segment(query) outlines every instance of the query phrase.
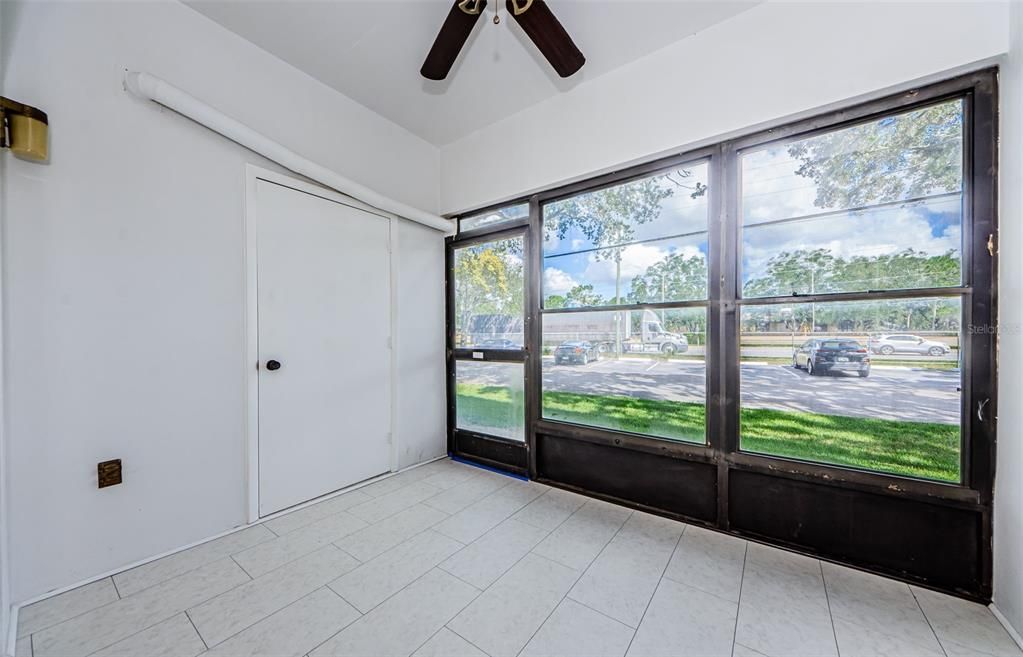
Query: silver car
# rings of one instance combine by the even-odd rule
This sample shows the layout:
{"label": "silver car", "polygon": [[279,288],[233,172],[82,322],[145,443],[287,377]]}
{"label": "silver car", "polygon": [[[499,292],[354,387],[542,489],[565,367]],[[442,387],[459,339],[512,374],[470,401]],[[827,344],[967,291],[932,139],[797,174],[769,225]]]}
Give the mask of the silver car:
{"label": "silver car", "polygon": [[897,353],[916,354],[923,354],[938,357],[951,353],[951,348],[943,343],[925,339],[916,335],[906,334],[882,334],[882,335],[870,338],[867,345],[874,353],[889,355]]}

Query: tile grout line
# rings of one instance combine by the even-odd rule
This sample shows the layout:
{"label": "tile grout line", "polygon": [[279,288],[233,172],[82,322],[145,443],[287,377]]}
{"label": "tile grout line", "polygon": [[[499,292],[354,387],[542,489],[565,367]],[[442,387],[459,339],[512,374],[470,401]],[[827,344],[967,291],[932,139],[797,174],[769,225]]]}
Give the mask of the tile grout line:
{"label": "tile grout line", "polygon": [[117,595],[119,600],[124,598],[123,597],[125,596],[122,596],[116,583],[116,581],[113,575],[112,574],[109,578]]}
{"label": "tile grout line", "polygon": [[[249,578],[249,581],[255,581],[256,578],[251,575],[235,558],[235,555],[230,555],[228,558],[239,568],[240,568],[245,575]],[[274,570],[272,570],[262,575],[268,574]],[[290,563],[292,562],[287,562]],[[288,564],[283,564],[286,565]]]}
{"label": "tile grout line", "polygon": [[195,624],[187,610],[184,613],[186,617],[196,633],[200,640],[203,644],[206,651],[209,651],[209,646],[206,642],[205,638],[201,634]]}
{"label": "tile grout line", "polygon": [[626,650],[626,655],[631,647],[642,623],[656,593],[665,578],[664,575],[681,542],[681,541],[689,524],[683,524],[683,528],[668,559],[665,564],[652,592],[649,598],[639,621],[634,629],[633,635]]}
{"label": "tile grout line", "polygon": [[[566,599],[591,611],[615,623],[633,630],[634,635],[638,628],[634,628],[626,623],[618,619],[611,616],[604,612],[594,608],[585,603],[570,597],[566,597]],[[630,644],[631,646],[631,639]]]}
{"label": "tile grout line", "polygon": [[[458,633],[457,631],[449,627],[445,624],[441,629],[446,629],[454,634],[478,650],[485,655],[490,655],[487,652],[467,638]],[[427,643],[425,641],[424,644],[420,645],[417,650]],[[458,612],[459,614],[466,608],[462,607],[464,608]],[[438,629],[438,634],[440,631]],[[471,600],[469,604],[471,604]]]}
{"label": "tile grout line", "polygon": [[[199,632],[191,618],[188,610],[194,609],[234,591],[252,582],[256,582],[259,578],[253,578],[231,555],[230,559],[241,569],[244,574],[249,577],[249,580],[241,583],[222,592],[214,596],[196,604],[183,611],[189,619],[198,634]],[[281,608],[276,610],[239,630],[235,633],[217,643],[217,645],[225,642],[240,633],[269,618],[299,601],[307,597],[320,588],[329,588],[327,584],[324,584],[313,591],[288,604]],[[295,562],[293,561],[267,572],[259,577],[262,577],[276,571],[277,570]],[[207,643],[200,633],[200,637],[203,641],[204,645]],[[329,546],[334,547],[340,551],[341,550],[332,544],[328,544]],[[144,629],[148,629],[152,627],[152,625]],[[322,550],[328,546],[323,546]],[[308,554],[303,556],[309,556]]]}
{"label": "tile grout line", "polygon": [[[127,600],[133,596],[182,576],[192,573],[199,568],[195,568],[151,586],[141,590],[124,598],[120,598],[62,621],[58,623],[39,630],[40,631],[57,627],[72,620],[74,620],[99,609],[104,608],[122,601]],[[155,626],[172,618],[179,613],[185,613],[187,616],[187,609],[183,609],[167,616],[160,618],[154,622],[114,642],[97,649],[92,654],[103,650],[137,635]],[[242,582],[194,605],[189,608],[194,608],[229,592],[249,582]],[[220,561],[225,561],[229,559],[233,562],[233,557],[228,556],[205,564],[200,568]],[[242,567],[242,572],[248,576],[248,574]],[[251,577],[248,581],[254,581]]]}
{"label": "tile grout line", "polygon": [[[572,590],[585,575],[606,549],[620,533],[634,513],[631,509],[625,519],[609,540],[602,546],[600,551],[594,557],[586,567],[580,571],[578,575],[566,592],[543,620],[532,633],[523,646],[516,654],[520,655],[525,649],[554,613],[569,596]],[[555,563],[561,563],[537,553],[537,556],[547,559]],[[560,564],[566,567],[570,568],[568,565]]]}
{"label": "tile grout line", "polygon": [[944,655],[948,657],[948,652],[933,626],[929,617],[923,608],[915,592],[912,587],[907,585],[912,596],[922,614]]}
{"label": "tile grout line", "polygon": [[138,635],[154,627],[175,617],[180,613],[187,613],[183,610],[161,618],[155,622],[112,643],[107,644],[89,653],[89,655],[93,655],[109,648]]}
{"label": "tile grout line", "polygon": [[748,557],[749,547],[749,542],[746,542],[744,552],[743,562],[740,577],[740,584],[738,598],[736,605],[736,618],[733,630],[733,635],[732,656],[734,657],[735,647],[737,640],[737,635],[738,623],[741,611],[741,603],[742,593],[745,576],[745,570]]}
{"label": "tile grout line", "polygon": [[[131,594],[125,598],[119,598],[93,608],[82,612],[73,616],[71,616],[53,624],[43,627],[37,629],[30,633],[30,636],[39,633],[56,628],[64,624],[77,619],[90,613],[117,603],[121,601],[121,600],[125,600],[135,594]],[[147,589],[143,589],[135,593],[139,593],[153,587],[147,587]],[[192,572],[191,570],[181,575],[187,574]],[[82,588],[89,585],[84,585],[78,588]],[[167,619],[163,619],[159,622],[161,622]],[[152,626],[147,626],[145,629]],[[96,581],[102,581],[101,579]],[[170,581],[169,579],[164,581]],[[76,588],[71,590],[77,590]],[[105,579],[107,578],[102,578]],[[173,579],[175,578],[170,578]]]}
{"label": "tile grout line", "polygon": [[[249,527],[244,527],[238,530],[227,533],[223,536],[201,543],[189,548],[172,553],[151,561],[123,570],[118,573],[114,573],[106,577],[96,581],[98,582],[108,578],[110,579],[114,587],[115,591],[119,599],[111,601],[70,617],[63,619],[60,621],[51,625],[37,629],[32,634],[55,628],[63,624],[100,609],[132,597],[138,594],[156,587],[167,583],[184,576],[193,573],[203,567],[208,566],[219,561],[224,561],[229,559],[242,570],[242,571],[249,579],[245,582],[238,584],[192,606],[190,609],[206,603],[215,598],[219,597],[244,585],[249,582],[254,581],[259,578],[254,578],[251,574],[234,559],[235,555],[264,543],[269,543],[283,536],[278,534],[266,526],[267,520],[262,520],[259,522],[255,523]],[[222,538],[240,533],[257,525],[262,526],[268,530],[275,538],[252,545],[237,551],[226,556],[211,560],[193,568],[191,568],[172,577],[162,580],[126,596],[122,597],[113,580],[114,575],[124,573],[146,565],[151,563],[155,563],[172,556],[185,553],[200,546],[209,544]],[[280,518],[286,517],[291,513],[295,513],[304,509],[313,507],[317,504],[321,504],[333,499],[338,499],[358,489],[352,489],[354,490],[338,494],[324,500],[315,504],[311,504],[301,509],[296,509],[288,513],[277,516]],[[115,643],[125,640],[153,627],[154,626],[171,618],[174,614],[165,618],[162,618],[158,621],[139,630],[127,636]],[[260,576],[261,577],[275,571],[284,566],[294,562],[297,560],[293,560],[275,568]],[[416,480],[394,490],[398,491],[421,480]],[[297,528],[292,531],[297,531],[297,530],[319,521],[320,519],[319,519]],[[328,544],[347,554],[345,551],[329,542]],[[76,587],[76,589],[71,589],[65,593],[87,586],[89,584],[85,584],[80,587]],[[362,503],[368,503],[368,502],[378,498],[370,498],[372,499]],[[108,645],[97,650],[102,650],[110,646]],[[323,517],[326,518],[337,514],[332,514]],[[337,513],[348,511],[348,509],[345,509]],[[376,523],[369,523],[369,527]],[[187,610],[180,610],[187,614]],[[433,460],[423,465],[434,462]],[[397,475],[401,473],[393,473]],[[443,459],[437,459],[438,461]],[[381,479],[382,482],[385,479]],[[285,535],[289,533],[288,531]]]}
{"label": "tile grout line", "polygon": [[[440,564],[437,564],[428,569],[426,573],[424,573],[418,577],[408,583],[393,593],[376,605],[375,605],[362,615],[365,615],[371,612],[378,607],[405,590],[413,584],[418,581],[427,574],[431,571],[435,569],[439,569],[442,572],[449,575],[470,586],[478,591],[482,594],[483,590],[477,588],[475,585],[471,584],[442,568],[440,568]],[[434,531],[439,535],[454,541],[462,545],[462,547],[454,553],[448,557],[445,558],[445,561],[449,558],[455,554],[456,554],[467,547],[473,543],[471,542],[467,544],[466,544],[457,539],[455,539],[439,532],[437,532],[432,528],[435,526],[431,526],[425,528],[419,532],[410,537],[407,538],[401,542],[369,560],[365,562],[360,562],[360,565],[368,564],[370,563],[384,554],[393,550],[397,548],[411,540],[423,534],[428,531]],[[482,501],[484,499],[495,493],[511,483],[512,482],[508,482],[508,483],[489,493],[479,500],[477,500],[477,502]],[[456,514],[448,514],[447,517],[449,518],[454,516]],[[336,591],[333,591],[337,594],[344,599],[344,598],[341,594]],[[362,613],[355,605],[351,605],[358,611]],[[441,512],[442,513],[447,513],[442,510],[438,509],[434,509]],[[343,552],[345,551],[341,549],[341,548],[335,545],[334,547],[336,547]],[[446,491],[442,490],[441,491],[436,494],[438,495],[442,493]],[[351,602],[346,599],[345,600],[347,603],[352,604]],[[326,585],[329,589],[330,587],[330,582]],[[456,487],[461,484],[456,484],[456,486],[453,486],[452,489]],[[417,502],[417,504],[425,502],[425,500],[424,500],[420,502]],[[402,509],[404,510],[397,512],[399,513],[408,509]],[[507,518],[506,517],[505,519],[500,522],[503,522],[507,520]],[[376,523],[372,523],[368,526],[374,526],[372,525]],[[378,522],[387,519],[387,518],[386,518],[376,522]],[[335,580],[339,578],[334,578],[336,579],[331,581],[337,581]],[[474,596],[473,600],[477,599]],[[394,516],[388,516],[388,518],[389,518]],[[467,506],[472,506],[472,504],[471,504]],[[475,539],[479,541],[479,538]],[[444,626],[446,627],[446,622]],[[445,489],[448,490],[452,490],[450,489]],[[473,502],[474,505],[476,502]],[[412,507],[408,507],[406,508],[410,508]],[[518,562],[517,560],[516,565]],[[460,609],[459,614],[461,611]],[[347,552],[344,553],[347,554]],[[526,553],[529,554],[529,552]],[[416,505],[411,505],[414,506]],[[429,507],[432,508],[434,507]],[[464,507],[467,508],[469,507]],[[521,506],[520,509],[522,508]],[[396,515],[398,514],[393,514]],[[447,519],[446,517],[445,520]],[[333,545],[335,544],[330,544]],[[343,574],[342,577],[344,576]]]}
{"label": "tile grout line", "polygon": [[[375,606],[364,614],[342,595],[328,585],[325,586],[335,593],[339,597],[355,609],[360,613],[360,617],[348,625],[332,635],[312,649],[307,653],[310,655],[323,645],[330,641],[339,634],[367,616],[388,600],[394,597],[420,580],[436,568],[436,567],[430,569],[425,573],[416,578],[411,582],[403,587],[398,591],[390,596],[384,601]],[[468,585],[481,592],[475,596],[460,609],[456,612],[455,617],[467,606],[477,599],[482,592],[474,586]],[[447,627],[445,622],[441,627]],[[422,646],[420,645],[416,650]]]}
{"label": "tile grout line", "polygon": [[[639,620],[632,632],[632,637],[629,641],[629,645],[625,649],[625,654],[628,655],[634,641],[644,618],[647,618],[647,613],[657,594],[657,589],[661,587],[661,582],[664,581],[664,573],[668,572],[668,567],[678,551],[678,547],[682,542],[682,538],[685,534],[685,530],[691,527],[686,523],[682,523],[682,531],[678,532],[678,537],[675,541],[675,546],[671,549],[671,553],[668,557],[668,561],[664,562],[664,568],[661,569],[661,575],[657,578],[657,582],[654,586],[654,591],[647,602],[647,606],[642,608],[642,614],[639,615]],[[736,611],[736,618],[740,617],[738,608]],[[669,577],[667,581],[675,581]]]}
{"label": "tile grout line", "polygon": [[506,482],[494,489],[486,493],[478,499],[474,500],[456,511],[449,513],[446,510],[437,508],[432,505],[428,504],[429,500],[447,492],[455,489],[472,481],[462,482],[448,489],[442,489],[437,494],[425,499],[421,502],[433,509],[443,513],[447,513],[448,517],[452,517],[485,500],[500,491],[504,489],[512,483],[511,481]]}
{"label": "tile grout line", "polygon": [[821,576],[821,580],[824,591],[829,614],[829,619],[832,625],[832,633],[835,645],[837,656],[841,657],[841,650],[837,638],[837,631],[835,627],[835,622],[834,615],[831,608],[830,601],[830,595],[828,591],[827,582],[823,569],[823,564],[818,558],[818,565]]}
{"label": "tile grout line", "polygon": [[[521,506],[512,511],[507,515],[502,518],[495,524],[489,528],[482,534],[469,542],[463,543],[463,547],[458,552],[479,540],[504,523],[512,519],[513,516],[537,499],[543,496],[546,493],[542,492]],[[437,533],[462,543],[461,539],[444,534],[442,531],[435,529],[436,525],[432,527]],[[484,501],[488,495],[467,507],[463,511]],[[444,520],[436,524],[438,525],[453,517],[458,514],[451,514]],[[492,491],[496,493],[504,488]]]}
{"label": "tile grout line", "polygon": [[[533,549],[553,533],[554,530],[546,530],[545,528],[537,527],[523,523],[530,527],[546,532],[543,537],[527,550],[523,556],[518,559],[496,577],[492,582],[480,591],[485,591],[488,589],[519,563],[527,556],[533,553]],[[476,585],[466,581],[456,574],[449,571],[443,567],[444,563],[476,543],[477,541],[481,540],[491,532],[497,529],[502,524],[512,519],[509,517],[504,520],[485,534],[474,541],[468,544],[436,566],[443,571],[472,586],[476,587]],[[534,556],[543,556],[538,554]]]}
{"label": "tile grout line", "polygon": [[[174,553],[165,556],[160,558],[108,576],[114,584],[115,590],[121,599],[126,599],[183,576],[193,573],[199,569],[229,558],[234,561],[233,557],[237,554],[266,543],[269,543],[276,539],[271,539],[254,544],[241,549],[202,563],[165,579],[160,580],[124,596],[121,595],[114,579],[114,577],[151,564],[155,564],[163,560],[180,554],[184,554],[200,547],[214,543],[214,542],[240,533],[252,527],[247,527],[235,532],[231,533]],[[276,537],[272,530],[268,530]]]}
{"label": "tile grout line", "polygon": [[[451,459],[447,456],[440,456],[395,472],[385,473],[375,481],[369,483],[363,482],[353,484],[354,488],[335,491],[305,503],[301,507],[272,514],[273,517],[260,518],[255,521],[231,529],[220,534],[168,552],[160,556],[125,566],[123,569],[86,581],[76,586],[60,589],[58,593],[40,596],[28,603],[20,606],[26,607],[55,598],[114,576],[128,572],[163,560],[176,555],[186,553],[199,547],[210,544],[230,536],[239,534],[259,526],[264,528],[276,537],[282,537],[267,526],[269,522],[330,501],[355,492],[371,484],[435,463]],[[203,566],[198,566],[139,590],[128,595],[128,597],[185,574],[192,572]],[[53,627],[89,612],[87,611],[65,619],[36,631],[41,631]],[[235,552],[218,558],[201,565],[210,564],[237,553]],[[94,609],[107,605],[103,604]]]}
{"label": "tile grout line", "polygon": [[[351,605],[360,615],[360,619],[362,616],[361,612],[337,593],[324,584],[316,589],[283,607],[265,616],[218,642],[214,647],[219,646],[234,638],[262,622],[271,618],[276,615],[281,613],[299,602],[311,596],[322,589],[326,589],[339,597],[347,604]],[[187,611],[185,613],[203,642],[206,646],[206,641],[199,632]],[[358,618],[347,625],[345,627],[354,623]],[[209,650],[208,644],[206,649]]]}
{"label": "tile grout line", "polygon": [[[385,599],[374,605],[364,613],[353,603],[345,598],[341,593],[333,589],[330,584],[334,582],[348,574],[346,573],[328,582],[325,586],[333,591],[364,616],[368,614],[376,609],[411,586],[413,584],[423,578],[433,570],[439,568],[439,564],[431,567],[425,572],[406,584],[396,591],[385,598]],[[427,531],[432,531],[428,528],[418,534],[386,551],[373,558],[375,559],[392,550],[396,549],[406,543],[413,538],[420,536]],[[464,583],[479,591],[480,589],[469,583],[456,577],[458,579]],[[368,560],[365,564],[370,564],[373,560]],[[441,569],[445,573],[451,575],[442,569]],[[460,543],[461,542],[454,539],[449,540],[455,540]],[[354,569],[348,573],[354,572]],[[441,536],[445,536],[444,535],[437,533]]]}
{"label": "tile grout line", "polygon": [[[857,621],[841,616],[837,616],[836,618],[847,624],[866,631],[875,633],[889,639],[902,639],[918,648],[925,649],[929,648],[915,638],[909,638],[897,635],[887,631],[878,629]],[[997,657],[993,654],[988,652],[978,650],[974,648],[969,648],[979,655],[987,657]],[[936,641],[943,654],[947,657],[945,650],[940,641]]]}
{"label": "tile grout line", "polygon": [[[544,558],[552,562],[567,568],[574,569],[553,559],[544,556],[539,554],[534,551],[536,547],[554,533],[558,529],[577,513],[584,507],[586,503],[585,502],[579,506],[579,507],[569,514],[560,522],[553,528],[548,531],[544,538],[539,541],[529,550],[505,571],[501,576],[496,579],[492,583],[482,590],[480,595],[482,595],[488,590],[509,572],[513,569],[523,560],[528,556],[531,555],[542,558]],[[481,649],[470,641],[461,635],[456,632],[453,628],[449,627],[449,623],[457,617],[467,606],[477,599],[475,597],[474,600],[469,602],[466,606],[456,614],[448,621],[443,626],[468,642],[475,647],[481,650],[484,654],[489,654],[485,652],[487,651]],[[560,605],[564,598],[564,595],[555,607],[555,610],[559,604]],[[462,581],[464,581],[454,575],[451,575]],[[541,628],[543,624],[542,622],[537,631]],[[440,569],[444,572],[448,572],[445,569]],[[537,499],[541,496],[539,496],[533,500]],[[580,573],[580,577],[583,575]],[[545,624],[546,620],[545,618],[544,622]],[[530,639],[531,641],[532,637],[531,635]],[[528,646],[528,640],[526,644]],[[525,646],[524,644],[523,648],[524,650]],[[540,529],[545,529],[543,528],[537,528]],[[575,582],[573,582],[574,587]],[[575,580],[578,581],[578,578]],[[623,524],[624,527],[624,521]],[[567,597],[567,591],[566,594]]]}

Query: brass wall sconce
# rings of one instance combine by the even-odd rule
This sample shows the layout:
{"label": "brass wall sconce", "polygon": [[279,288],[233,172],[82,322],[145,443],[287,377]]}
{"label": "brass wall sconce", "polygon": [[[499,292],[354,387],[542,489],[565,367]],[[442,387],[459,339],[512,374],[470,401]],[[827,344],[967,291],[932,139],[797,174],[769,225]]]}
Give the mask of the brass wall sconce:
{"label": "brass wall sconce", "polygon": [[46,113],[38,109],[0,96],[0,148],[9,148],[16,156],[35,161],[46,161],[48,154],[48,119]]}

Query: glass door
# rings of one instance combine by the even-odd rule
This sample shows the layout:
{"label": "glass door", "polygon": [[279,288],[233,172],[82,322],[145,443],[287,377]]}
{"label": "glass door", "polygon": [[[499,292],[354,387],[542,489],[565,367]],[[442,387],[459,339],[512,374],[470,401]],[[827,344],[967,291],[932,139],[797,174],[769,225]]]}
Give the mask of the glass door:
{"label": "glass door", "polygon": [[450,451],[454,454],[501,468],[525,473],[527,467],[525,377],[527,359],[525,322],[526,278],[526,228],[519,228],[461,241],[456,239],[449,247],[449,405]]}

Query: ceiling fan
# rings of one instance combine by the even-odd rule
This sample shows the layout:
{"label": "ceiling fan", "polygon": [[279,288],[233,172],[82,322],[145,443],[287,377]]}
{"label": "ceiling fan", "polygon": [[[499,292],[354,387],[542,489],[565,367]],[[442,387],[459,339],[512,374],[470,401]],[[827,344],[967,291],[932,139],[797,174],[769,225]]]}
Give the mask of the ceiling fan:
{"label": "ceiling fan", "polygon": [[[562,78],[569,77],[583,66],[585,59],[561,24],[543,0],[506,0],[506,9]],[[455,0],[421,69],[421,74],[427,79],[442,80],[446,77],[457,57],[487,5],[487,0]],[[494,23],[500,22],[495,13]]]}

